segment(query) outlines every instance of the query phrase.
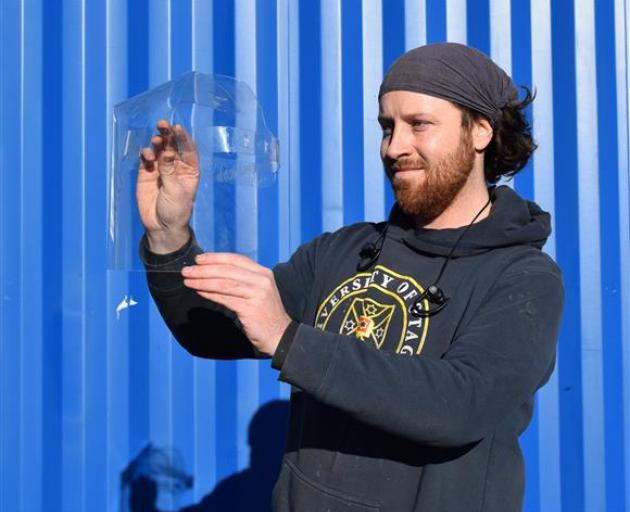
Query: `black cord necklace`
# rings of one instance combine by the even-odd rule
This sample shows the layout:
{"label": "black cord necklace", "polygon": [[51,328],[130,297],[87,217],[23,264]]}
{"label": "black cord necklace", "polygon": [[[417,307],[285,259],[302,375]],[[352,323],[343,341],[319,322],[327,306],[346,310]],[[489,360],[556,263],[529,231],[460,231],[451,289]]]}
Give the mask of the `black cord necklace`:
{"label": "black cord necklace", "polygon": [[385,223],[385,224],[376,242],[370,242],[364,245],[359,253],[360,259],[359,263],[357,265],[357,270],[362,272],[368,269],[379,257],[383,247],[389,223],[389,221]]}
{"label": "black cord necklace", "polygon": [[[462,232],[454,243],[441,268],[437,278],[434,283],[428,286],[424,291],[414,302],[409,308],[409,312],[413,315],[417,317],[427,318],[437,313],[443,309],[450,300],[438,286],[438,284],[456,248],[468,230],[491,202],[490,197],[482,208]],[[426,300],[435,306],[423,310],[422,301]]]}

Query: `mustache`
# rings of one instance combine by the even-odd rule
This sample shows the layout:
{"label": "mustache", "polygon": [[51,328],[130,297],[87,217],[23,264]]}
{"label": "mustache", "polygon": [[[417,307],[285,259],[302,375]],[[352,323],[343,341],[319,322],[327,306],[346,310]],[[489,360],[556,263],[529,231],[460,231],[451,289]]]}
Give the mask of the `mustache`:
{"label": "mustache", "polygon": [[386,159],[385,165],[391,170],[395,172],[405,168],[427,168],[427,164],[423,159],[411,158],[402,158],[398,160]]}

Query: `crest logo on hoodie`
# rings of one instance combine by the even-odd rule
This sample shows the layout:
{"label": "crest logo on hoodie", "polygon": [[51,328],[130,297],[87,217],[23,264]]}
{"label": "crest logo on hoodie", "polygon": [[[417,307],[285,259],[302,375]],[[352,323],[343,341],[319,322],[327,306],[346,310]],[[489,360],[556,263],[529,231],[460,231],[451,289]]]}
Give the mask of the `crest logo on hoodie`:
{"label": "crest logo on hoodie", "polygon": [[[376,348],[407,355],[420,354],[427,335],[429,318],[417,318],[409,312],[409,308],[425,290],[412,277],[401,275],[379,264],[372,272],[358,273],[338,285],[319,306],[316,317],[315,326],[320,329],[354,337],[372,345]],[[430,307],[426,299],[423,304],[424,309]]]}

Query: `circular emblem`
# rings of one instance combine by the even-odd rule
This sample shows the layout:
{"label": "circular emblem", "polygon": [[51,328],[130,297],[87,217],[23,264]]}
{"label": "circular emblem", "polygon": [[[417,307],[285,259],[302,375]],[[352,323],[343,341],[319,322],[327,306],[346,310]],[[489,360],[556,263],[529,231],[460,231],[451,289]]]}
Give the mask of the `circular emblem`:
{"label": "circular emblem", "polygon": [[[403,354],[413,355],[421,353],[427,334],[429,319],[416,317],[409,312],[409,308],[425,290],[412,277],[400,275],[383,266],[378,265],[372,273],[359,273],[338,285],[319,306],[316,316],[315,327],[353,337],[371,344],[376,348]],[[421,307],[428,309],[428,301],[424,300]]]}

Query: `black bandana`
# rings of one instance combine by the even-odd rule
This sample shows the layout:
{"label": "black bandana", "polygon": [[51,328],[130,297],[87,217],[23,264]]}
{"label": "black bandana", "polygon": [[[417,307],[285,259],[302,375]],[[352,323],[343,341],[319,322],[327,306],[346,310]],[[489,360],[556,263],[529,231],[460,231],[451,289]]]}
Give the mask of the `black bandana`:
{"label": "black bandana", "polygon": [[379,97],[390,91],[403,90],[421,93],[445,99],[470,108],[485,115],[494,123],[501,115],[501,109],[509,103],[518,101],[518,91],[513,81],[504,71],[482,52],[458,43],[439,43],[424,46],[411,50],[396,60],[387,73],[380,87]]}

